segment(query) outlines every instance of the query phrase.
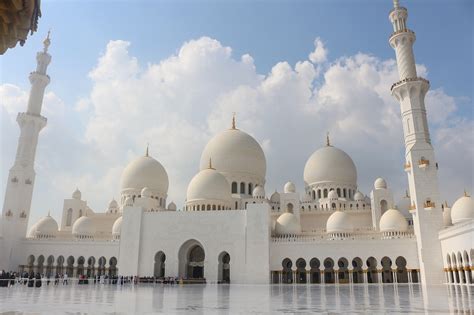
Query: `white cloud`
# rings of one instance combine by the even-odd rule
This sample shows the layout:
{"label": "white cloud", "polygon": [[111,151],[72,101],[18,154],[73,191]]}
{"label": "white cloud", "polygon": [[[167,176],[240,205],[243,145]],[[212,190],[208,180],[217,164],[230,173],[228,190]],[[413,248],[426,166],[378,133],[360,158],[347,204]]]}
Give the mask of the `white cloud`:
{"label": "white cloud", "polygon": [[327,57],[328,51],[325,46],[321,39],[317,37],[314,42],[315,49],[314,51],[310,53],[308,57],[311,62],[315,64],[319,64],[327,61]]}
{"label": "white cloud", "polygon": [[[263,146],[267,159],[267,192],[280,188],[288,180],[293,180],[301,192],[303,184],[302,176],[305,161],[313,151],[324,144],[326,131],[330,131],[333,144],[343,149],[352,156],[358,168],[359,184],[364,192],[368,193],[375,178],[382,175],[399,195],[405,190],[407,181],[401,166],[404,152],[398,104],[390,94],[389,87],[398,77],[394,60],[381,60],[377,57],[361,53],[327,63],[327,50],[319,37],[315,42],[315,51],[309,55],[309,60],[298,61],[293,68],[288,62],[276,63],[266,75],[258,73],[252,57],[246,54],[239,58],[232,55],[232,49],[211,38],[203,37],[184,43],[177,53],[157,63],[141,66],[138,59],[129,54],[130,43],[123,41],[110,41],[104,53],[90,73],[93,87],[89,95],[85,95],[73,106],[60,106],[61,101],[52,96],[45,99],[45,109],[53,105],[63,110],[55,112],[64,117],[50,119],[51,130],[40,138],[41,147],[38,152],[39,175],[42,181],[36,188],[40,195],[35,200],[44,214],[47,207],[54,207],[58,214],[63,198],[78,186],[95,210],[103,210],[112,196],[118,197],[120,173],[129,161],[144,151],[147,141],[151,146],[150,151],[167,169],[170,180],[169,201],[174,200],[179,206],[184,201],[187,185],[198,169],[201,151],[213,135],[230,126],[232,112],[237,112],[237,123],[239,128],[253,135]],[[472,118],[463,120],[456,116],[456,99],[437,88],[427,95],[427,105],[434,140],[441,168],[441,181],[442,195],[452,201],[464,185],[472,185],[472,164],[473,154]],[[11,118],[25,106],[27,93],[12,85],[2,85],[0,89],[7,96],[2,108]],[[79,110],[90,115],[83,125],[77,116]],[[3,146],[12,144],[10,140],[1,144],[10,158],[14,156],[14,151]],[[6,127],[7,134],[15,134],[18,128],[12,123]],[[421,65],[417,68],[421,75],[426,75],[427,69]],[[323,76],[319,77],[320,63],[325,63]],[[463,164],[458,164],[459,158],[453,152],[461,152]],[[2,163],[3,170],[10,166]]]}

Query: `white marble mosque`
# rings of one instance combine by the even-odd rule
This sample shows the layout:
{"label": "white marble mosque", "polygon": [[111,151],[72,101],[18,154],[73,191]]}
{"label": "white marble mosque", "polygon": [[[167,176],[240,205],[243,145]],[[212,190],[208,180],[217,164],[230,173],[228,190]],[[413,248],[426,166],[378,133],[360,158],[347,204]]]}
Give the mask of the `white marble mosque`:
{"label": "white marble mosque", "polygon": [[48,120],[40,114],[45,89],[50,81],[47,68],[51,60],[49,34],[44,43],[44,49],[37,54],[37,69],[30,74],[31,89],[27,110],[18,114],[17,120],[21,130],[15,162],[9,173],[0,227],[0,269],[38,272],[48,274],[67,273],[69,277],[103,274],[148,277],[178,277],[216,283],[228,282],[241,284],[298,283],[340,284],[359,283],[473,283],[474,257],[474,200],[466,193],[450,207],[443,203],[438,187],[438,165],[431,142],[424,99],[431,84],[417,75],[413,50],[415,33],[407,27],[408,11],[395,0],[389,15],[394,30],[388,41],[395,51],[400,79],[389,88],[400,104],[406,151],[405,160],[400,162],[400,172],[406,172],[408,179],[408,193],[400,200],[395,200],[389,182],[377,177],[370,192],[359,192],[357,166],[350,156],[329,139],[309,157],[304,168],[304,190],[298,192],[292,181],[284,184],[281,191],[270,194],[265,191],[266,171],[266,157],[257,139],[239,129],[234,118],[229,128],[215,135],[203,149],[199,170],[189,184],[183,209],[178,211],[176,204],[167,200],[169,180],[165,167],[147,152],[129,163],[124,169],[120,183],[121,199],[110,201],[104,212],[91,209],[78,188],[65,201],[60,221],[47,214],[27,230],[35,181],[34,162],[39,133]]}

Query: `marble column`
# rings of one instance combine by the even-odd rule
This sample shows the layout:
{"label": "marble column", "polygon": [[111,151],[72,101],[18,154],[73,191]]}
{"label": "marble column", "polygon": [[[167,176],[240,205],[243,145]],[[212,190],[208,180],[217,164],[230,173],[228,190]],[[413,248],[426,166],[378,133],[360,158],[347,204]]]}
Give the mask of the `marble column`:
{"label": "marble column", "polygon": [[321,280],[321,284],[325,284],[325,276],[324,271],[321,271],[320,273],[321,277],[320,275]]}
{"label": "marble column", "polygon": [[410,269],[407,269],[408,277],[408,282],[411,283],[412,283],[412,273]]}
{"label": "marble column", "polygon": [[339,272],[340,271],[336,270],[334,272],[335,279],[335,283],[338,284],[339,284]]}
{"label": "marble column", "polygon": [[368,283],[368,270],[366,269],[363,270],[364,283]]}

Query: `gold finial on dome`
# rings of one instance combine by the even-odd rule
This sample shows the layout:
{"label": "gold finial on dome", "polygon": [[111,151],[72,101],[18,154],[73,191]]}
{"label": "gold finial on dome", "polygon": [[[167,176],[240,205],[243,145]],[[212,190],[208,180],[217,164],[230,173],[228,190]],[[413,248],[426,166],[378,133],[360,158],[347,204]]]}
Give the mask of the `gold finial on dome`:
{"label": "gold finial on dome", "polygon": [[145,157],[148,157],[149,155],[149,145],[147,142]]}
{"label": "gold finial on dome", "polygon": [[470,197],[470,196],[467,192],[465,188],[464,191],[464,196],[466,197]]}
{"label": "gold finial on dome", "polygon": [[48,215],[46,216],[50,217],[50,210],[48,210]]}
{"label": "gold finial on dome", "polygon": [[47,52],[49,47],[51,43],[50,38],[50,34],[51,30],[49,30],[47,34],[47,36],[45,40],[43,42],[44,46],[44,50],[45,54]]}
{"label": "gold finial on dome", "polygon": [[233,112],[232,123],[232,128],[230,128],[235,130],[236,128],[236,118],[235,120],[236,116],[236,112]]}
{"label": "gold finial on dome", "polygon": [[212,159],[210,156],[209,160],[208,169],[214,169],[212,166]]}
{"label": "gold finial on dome", "polygon": [[326,135],[326,145],[328,146],[332,146],[330,144],[329,131],[328,131]]}

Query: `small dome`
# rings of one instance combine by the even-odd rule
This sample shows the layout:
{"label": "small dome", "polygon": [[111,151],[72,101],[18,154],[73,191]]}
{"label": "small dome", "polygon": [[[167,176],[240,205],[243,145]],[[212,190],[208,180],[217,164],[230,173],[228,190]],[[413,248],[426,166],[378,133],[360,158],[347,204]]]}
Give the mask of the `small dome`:
{"label": "small dome", "polygon": [[387,189],[387,185],[386,181],[382,178],[377,178],[374,183],[374,188],[377,189]]}
{"label": "small dome", "polygon": [[92,219],[86,216],[82,216],[74,222],[72,229],[72,234],[75,236],[83,236],[92,237],[95,232],[95,227],[93,222]]}
{"label": "small dome", "polygon": [[339,211],[335,211],[328,219],[327,223],[326,224],[326,229],[327,233],[343,233],[352,232],[353,230],[353,224],[351,220],[350,215],[345,212]]}
{"label": "small dome", "polygon": [[152,192],[148,187],[144,187],[141,191],[140,195],[142,196],[140,197],[147,198],[151,198],[152,196]]}
{"label": "small dome", "polygon": [[130,196],[126,198],[125,201],[125,206],[132,206],[134,205],[134,201],[132,197],[130,197]]}
{"label": "small dome", "polygon": [[280,194],[276,191],[271,195],[270,200],[271,202],[275,203],[279,203],[280,201]]}
{"label": "small dome", "polygon": [[156,193],[166,195],[168,190],[169,182],[167,173],[163,166],[156,160],[150,156],[141,156],[129,163],[122,173],[121,182],[121,190],[131,189],[140,191],[145,187],[147,187]]}
{"label": "small dome", "polygon": [[453,205],[451,209],[451,214],[452,224],[456,224],[463,221],[473,219],[474,217],[474,201],[471,197],[466,194],[465,195],[458,199]]}
{"label": "small dome", "polygon": [[328,197],[331,200],[338,200],[339,198],[339,197],[336,191],[335,190],[331,190],[330,192],[329,190]]}
{"label": "small dome", "polygon": [[209,141],[205,147],[201,156],[200,167],[201,171],[207,169],[210,157],[215,168],[226,176],[252,175],[258,177],[261,182],[265,182],[266,166],[266,160],[265,155],[260,145],[253,137],[238,129],[233,128],[224,131],[218,134]]}
{"label": "small dome", "polygon": [[121,215],[120,217],[116,219],[113,225],[112,230],[112,234],[113,236],[117,236],[121,234],[121,227],[123,218]]}
{"label": "small dome", "polygon": [[118,208],[118,204],[116,200],[114,199],[113,199],[109,202],[108,207],[108,209],[114,209]]}
{"label": "small dome", "polygon": [[176,211],[177,209],[177,207],[175,203],[174,202],[170,202],[168,205],[167,209],[172,211]]}
{"label": "small dome", "polygon": [[396,209],[389,209],[381,216],[379,224],[381,232],[403,232],[407,231],[408,227],[408,223],[406,219],[401,212]]}
{"label": "small dome", "polygon": [[365,201],[365,196],[359,191],[357,191],[354,195],[354,199],[355,201],[359,201],[361,202]]}
{"label": "small dome", "polygon": [[295,184],[292,182],[290,181],[286,183],[284,187],[284,192],[287,193],[294,193],[296,190]]}
{"label": "small dome", "polygon": [[232,197],[230,190],[230,186],[228,182],[224,176],[219,172],[212,168],[209,168],[202,170],[197,174],[196,174],[188,185],[187,194],[187,202],[190,202],[204,200],[217,200],[226,202],[230,202]]}
{"label": "small dome", "polygon": [[287,212],[282,214],[281,214],[276,221],[275,227],[275,231],[277,235],[291,235],[298,234],[301,232],[301,228],[296,216],[292,213]]}
{"label": "small dome", "polygon": [[54,218],[53,218],[48,214],[47,216],[43,217],[34,225],[34,230],[33,228],[31,232],[33,237],[36,236],[48,236],[52,237],[56,235],[58,231],[58,224]]}
{"label": "small dome", "polygon": [[80,190],[77,187],[76,190],[73,192],[72,197],[74,199],[81,200],[82,195]]}
{"label": "small dome", "polygon": [[265,197],[265,191],[263,187],[259,185],[258,185],[253,189],[252,196],[255,198],[260,199],[264,199]]}
{"label": "small dome", "polygon": [[312,185],[320,183],[333,183],[356,186],[357,184],[357,171],[355,165],[349,155],[343,151],[335,147],[329,145],[319,149],[313,153],[307,161],[304,170],[304,180],[307,185]]}

